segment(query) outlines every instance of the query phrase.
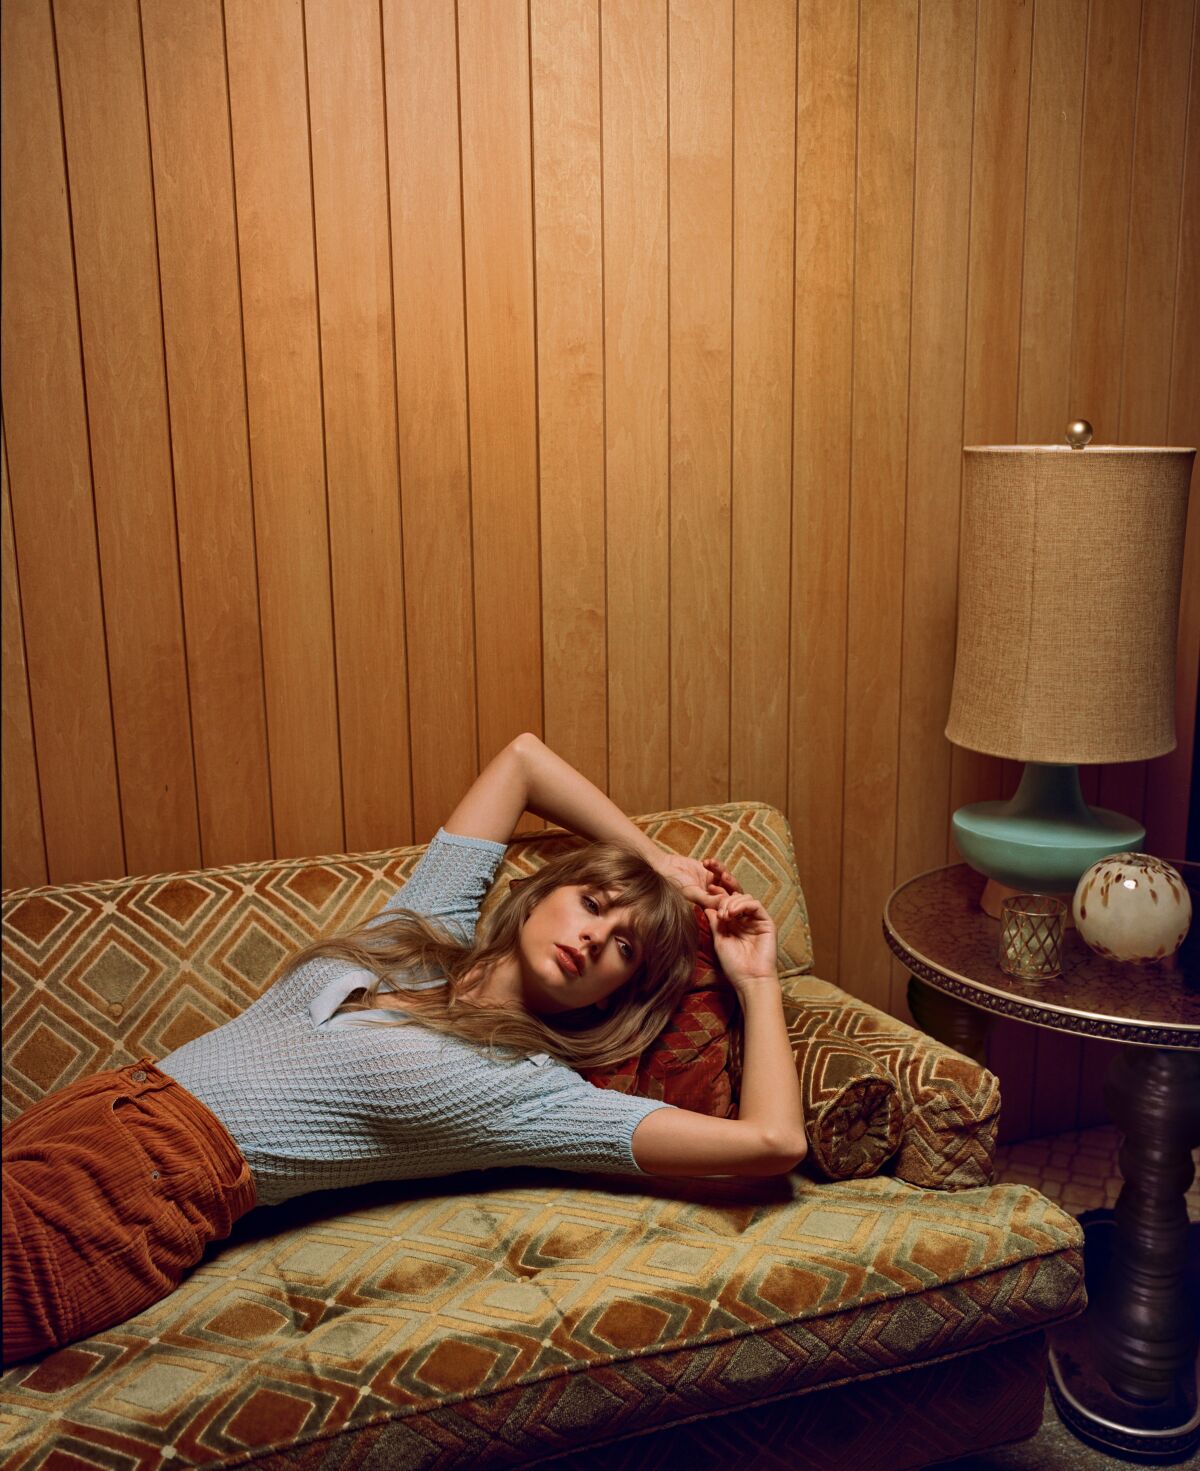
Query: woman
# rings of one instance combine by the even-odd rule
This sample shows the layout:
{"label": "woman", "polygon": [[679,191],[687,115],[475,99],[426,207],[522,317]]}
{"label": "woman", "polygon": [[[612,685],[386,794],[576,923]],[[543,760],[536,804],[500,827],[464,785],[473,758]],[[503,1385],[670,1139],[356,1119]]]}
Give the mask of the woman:
{"label": "woman", "polygon": [[[760,1175],[787,1171],[804,1157],[806,1146],[797,1080],[777,983],[775,927],[766,911],[713,859],[702,863],[658,849],[599,790],[528,732],[516,738],[482,772],[383,913],[345,935],[317,942],[291,958],[282,976],[240,1016],[152,1063],[147,1060],[79,1081],[40,1101],[5,1132],[3,1224],[4,1364],[62,1345],[123,1321],[166,1295],[241,1213],[313,1190],[495,1166],[529,1165],[659,1175]],[[639,1052],[663,1029],[692,976],[696,941],[693,902],[708,908],[716,952],[740,999],[745,1023],[740,1117],[719,1119],[591,1086],[573,1070],[615,1062]],[[514,884],[477,936],[478,911],[518,820],[527,809],[593,840]]]}

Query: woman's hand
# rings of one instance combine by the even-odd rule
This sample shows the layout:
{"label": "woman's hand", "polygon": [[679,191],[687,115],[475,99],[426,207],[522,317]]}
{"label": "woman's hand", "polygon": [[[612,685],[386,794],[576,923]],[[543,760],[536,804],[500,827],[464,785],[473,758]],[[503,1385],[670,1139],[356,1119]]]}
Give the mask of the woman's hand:
{"label": "woman's hand", "polygon": [[777,933],[774,921],[759,900],[742,892],[721,893],[709,916],[715,951],[725,973],[735,990],[764,978],[774,980],[777,976]]}
{"label": "woman's hand", "polygon": [[775,924],[764,906],[754,897],[737,891],[731,875],[722,870],[721,891],[708,913],[717,955],[740,1000],[743,1025],[743,1066],[737,1119],[715,1119],[682,1109],[659,1109],[646,1116],[637,1126],[631,1143],[635,1160],[644,1171],[669,1175],[762,1175],[786,1173],[805,1158],[808,1149],[798,1077],[779,983]]}
{"label": "woman's hand", "polygon": [[655,868],[678,887],[686,899],[707,909],[716,908],[726,894],[740,892],[739,887],[732,874],[715,859],[698,860],[671,852],[663,852],[653,862]]}

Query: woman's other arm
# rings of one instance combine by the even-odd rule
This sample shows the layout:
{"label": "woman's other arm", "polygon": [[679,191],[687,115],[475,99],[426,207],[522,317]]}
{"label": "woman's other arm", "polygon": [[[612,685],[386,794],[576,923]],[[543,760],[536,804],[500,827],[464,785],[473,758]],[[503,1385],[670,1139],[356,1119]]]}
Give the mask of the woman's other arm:
{"label": "woman's other arm", "polygon": [[743,1072],[738,1119],[717,1119],[682,1109],[660,1108],[638,1123],[632,1143],[635,1160],[644,1172],[667,1175],[763,1175],[785,1173],[804,1159],[807,1149],[799,1082],[784,1015],[777,971],[775,927],[763,905],[750,895],[727,895],[714,913],[710,912],[715,947],[723,968],[740,997],[744,1029]]}
{"label": "woman's other arm", "polygon": [[446,832],[508,843],[519,819],[526,809],[589,840],[618,841],[635,850],[679,885],[687,899],[707,906],[716,905],[719,896],[708,891],[717,864],[706,865],[665,851],[638,829],[611,799],[549,748],[532,732],[524,732],[511,741],[486,767],[443,825]]}

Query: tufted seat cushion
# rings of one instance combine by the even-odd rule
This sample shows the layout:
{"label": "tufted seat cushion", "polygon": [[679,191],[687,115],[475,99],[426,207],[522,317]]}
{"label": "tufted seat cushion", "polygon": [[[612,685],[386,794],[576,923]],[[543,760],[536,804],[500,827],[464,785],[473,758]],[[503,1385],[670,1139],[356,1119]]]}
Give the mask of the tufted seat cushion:
{"label": "tufted seat cushion", "polygon": [[393,1468],[523,1466],[564,1447],[657,1428],[688,1417],[874,1376],[992,1344],[1079,1309],[1084,1298],[1079,1228],[1061,1209],[1026,1187],[1004,1185],[951,1194],[923,1191],[889,1177],[820,1185],[799,1175],[763,1183],[690,1182],[646,1190],[642,1182],[570,1183],[547,1171],[498,1178],[478,1175],[311,1196],[245,1217],[174,1295],[120,1327],[2,1376],[0,1390],[10,1425],[6,1459],[15,1464],[51,1435],[75,1449],[118,1441],[211,1467],[303,1447],[305,1467],[337,1467],[350,1434],[369,1430],[381,1463]]}

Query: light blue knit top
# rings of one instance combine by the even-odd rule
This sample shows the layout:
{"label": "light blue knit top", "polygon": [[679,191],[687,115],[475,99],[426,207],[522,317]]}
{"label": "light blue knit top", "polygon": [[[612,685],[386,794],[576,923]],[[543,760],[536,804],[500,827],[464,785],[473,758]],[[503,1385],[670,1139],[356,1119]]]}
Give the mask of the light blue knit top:
{"label": "light blue knit top", "polygon": [[[335,1014],[342,1001],[373,978],[344,961],[318,958],[284,977],[238,1017],[167,1055],[157,1065],[203,1102],[227,1127],[253,1172],[260,1204],[275,1204],[308,1191],[497,1166],[537,1165],[584,1171],[639,1173],[630,1145],[637,1123],[663,1103],[596,1088],[547,1054],[525,1057],[508,1049],[486,1049],[416,1024],[377,1026],[371,1018],[397,1019],[392,1009]],[[420,911],[468,941],[473,936],[481,905],[505,851],[504,845],[439,831],[407,882],[384,908]],[[444,976],[415,984],[444,984]]]}

